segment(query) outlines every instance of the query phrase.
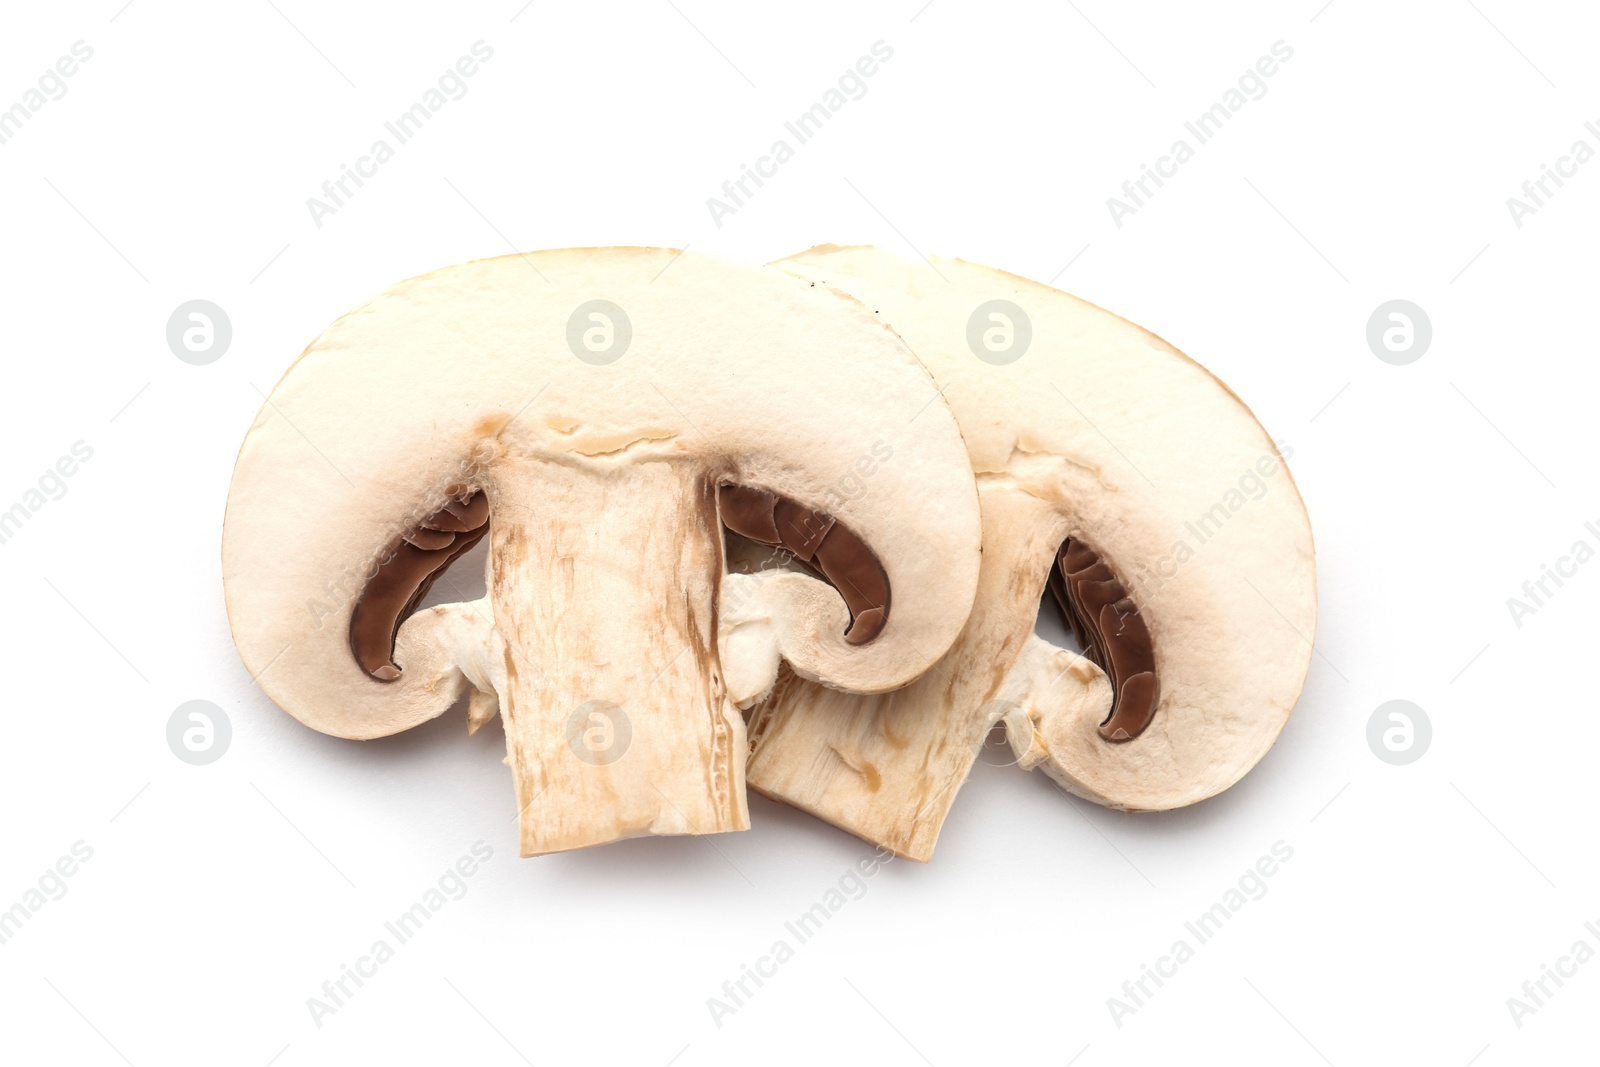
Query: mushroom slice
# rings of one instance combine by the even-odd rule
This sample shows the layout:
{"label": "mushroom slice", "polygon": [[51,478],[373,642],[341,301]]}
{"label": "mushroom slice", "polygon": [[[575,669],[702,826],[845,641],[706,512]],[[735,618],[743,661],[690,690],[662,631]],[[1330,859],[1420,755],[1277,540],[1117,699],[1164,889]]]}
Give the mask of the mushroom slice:
{"label": "mushroom slice", "polygon": [[[901,686],[930,667],[961,631],[977,584],[980,528],[976,489],[958,429],[927,372],[897,337],[859,303],[781,272],[656,248],[551,251],[462,264],[404,282],[330,325],[280,380],[243,442],[231,485],[223,538],[224,590],[240,657],[271,699],[308,726],[346,739],[386,736],[436,717],[469,688],[468,727],[502,716],[526,856],[645,834],[705,833],[746,828],[746,731],[739,707],[768,693],[783,662],[799,677],[863,694]],[[723,522],[745,529],[741,501],[768,507],[770,538],[808,554],[816,573],[726,573]],[[486,598],[416,610],[430,584],[480,537],[488,541]],[[867,491],[854,491],[866,463],[873,471]]]}
{"label": "mushroom slice", "polygon": [[[1193,803],[1227,788],[1259,761],[1277,737],[1304,683],[1315,625],[1313,544],[1309,522],[1280,450],[1241,401],[1211,374],[1153,334],[1063,292],[990,268],[957,260],[911,263],[876,249],[827,246],[777,263],[797,276],[859,297],[903,337],[931,371],[962,429],[979,484],[984,546],[977,601],[961,637],[928,675],[887,698],[845,694],[787,675],[750,717],[750,786],[911,858],[928,860],[947,811],[993,724],[1003,722],[1021,767],[1039,767],[1072,793],[1124,811],[1163,810]],[[1085,652],[1056,648],[1034,635],[1034,622],[1048,584]]]}

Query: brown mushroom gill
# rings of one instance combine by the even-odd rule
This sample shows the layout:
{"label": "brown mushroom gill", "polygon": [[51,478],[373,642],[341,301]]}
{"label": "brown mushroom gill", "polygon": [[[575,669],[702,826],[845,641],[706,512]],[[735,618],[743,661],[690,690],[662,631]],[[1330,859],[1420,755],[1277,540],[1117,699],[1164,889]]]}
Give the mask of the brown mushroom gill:
{"label": "brown mushroom gill", "polygon": [[399,626],[410,616],[436,580],[460,556],[473,547],[489,530],[488,500],[480,491],[460,486],[450,486],[445,504],[408,530],[387,551],[373,576],[369,579],[353,609],[350,625],[350,645],[356,661],[368,675],[383,682],[399,678],[401,669],[391,661]]}
{"label": "brown mushroom gill", "polygon": [[718,503],[723,523],[732,532],[765,545],[784,548],[802,562],[816,569],[839,591],[854,620],[844,639],[851,645],[864,645],[877,637],[887,622],[891,599],[888,577],[879,559],[859,536],[825,512],[809,509],[769,491],[735,485],[723,485],[718,489]]}
{"label": "brown mushroom gill", "polygon": [[1151,637],[1137,609],[1111,567],[1081,539],[1068,539],[1061,547],[1050,576],[1049,586],[1067,622],[1088,657],[1109,674],[1114,695],[1112,709],[1099,727],[1099,734],[1108,741],[1128,741],[1140,735],[1152,720],[1159,697]]}

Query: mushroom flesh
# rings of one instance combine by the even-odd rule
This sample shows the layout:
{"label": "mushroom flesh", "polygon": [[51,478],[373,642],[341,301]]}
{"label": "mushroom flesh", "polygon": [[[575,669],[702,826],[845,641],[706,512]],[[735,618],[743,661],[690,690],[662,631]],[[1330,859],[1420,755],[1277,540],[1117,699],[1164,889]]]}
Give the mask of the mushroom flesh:
{"label": "mushroom flesh", "polygon": [[[775,264],[811,282],[859,297],[902,336],[934,375],[964,434],[982,502],[983,556],[975,609],[953,647],[928,674],[900,692],[882,696],[841,694],[788,672],[750,717],[750,786],[910,858],[928,860],[953,799],[995,723],[1002,723],[1019,766],[1042,769],[1071,793],[1125,811],[1163,810],[1194,803],[1233,785],[1269,750],[1298,698],[1309,665],[1316,618],[1311,526],[1284,461],[1288,454],[1223,383],[1160,338],[1106,311],[1052,288],[981,265],[946,259],[912,263],[876,249],[823,246]],[[1085,651],[1053,647],[1034,632],[1047,585]]]}
{"label": "mushroom flesh", "polygon": [[[333,323],[272,390],[243,443],[230,488],[223,539],[224,590],[235,640],[245,665],[272,700],[309,727],[348,739],[385,737],[436,717],[467,691],[470,727],[502,716],[525,856],[645,834],[709,833],[747,828],[745,707],[770,691],[781,663],[796,677],[858,693],[882,692],[917,678],[952,644],[971,608],[980,559],[978,499],[958,429],[926,371],[893,332],[858,302],[776,271],[660,248],[560,250],[465,263],[406,281]],[[725,574],[723,524],[798,547],[821,573]],[[449,564],[486,537],[487,597],[416,610],[430,584],[450,581]],[[840,491],[859,480],[864,456],[874,470],[863,492]]]}

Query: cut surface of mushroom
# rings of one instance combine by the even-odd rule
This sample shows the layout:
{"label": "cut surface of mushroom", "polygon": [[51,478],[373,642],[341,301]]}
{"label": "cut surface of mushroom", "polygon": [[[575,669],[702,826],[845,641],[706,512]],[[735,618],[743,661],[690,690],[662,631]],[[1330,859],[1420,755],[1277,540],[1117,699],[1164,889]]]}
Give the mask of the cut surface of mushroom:
{"label": "cut surface of mushroom", "polygon": [[[1163,810],[1194,803],[1231,786],[1266,754],[1297,700],[1309,665],[1315,625],[1315,584],[1311,528],[1280,447],[1228,387],[1160,338],[1108,312],[1044,285],[959,259],[913,263],[876,249],[823,246],[776,264],[815,284],[857,296],[900,334],[928,367],[958,417],[977,479],[983,514],[983,559],[975,608],[956,643],[926,677],[883,697],[840,693],[788,675],[750,715],[749,786],[913,859],[929,859],[948,809],[993,726],[1002,722],[1020,767],[1041,769],[1071,793],[1126,811]],[[1033,632],[1045,588],[1057,597],[1085,653],[1054,647]]]}
{"label": "cut surface of mushroom", "polygon": [[[468,727],[502,717],[525,856],[645,834],[706,833],[745,828],[746,729],[739,708],[770,691],[782,663],[798,677],[860,693],[888,691],[922,674],[958,635],[977,587],[980,531],[976,489],[957,427],[925,369],[865,307],[776,271],[663,249],[571,249],[468,263],[408,280],[333,323],[284,375],[245,438],[230,489],[223,539],[224,590],[236,643],[247,668],[274,702],[314,729],[352,739],[386,736],[436,717],[469,692]],[[765,522],[776,542],[806,553],[815,573],[725,574],[724,532]],[[488,542],[485,598],[418,609],[432,584],[480,539]],[[864,457],[874,456],[870,492],[845,491]],[[936,499],[936,523],[924,523],[917,503]]]}

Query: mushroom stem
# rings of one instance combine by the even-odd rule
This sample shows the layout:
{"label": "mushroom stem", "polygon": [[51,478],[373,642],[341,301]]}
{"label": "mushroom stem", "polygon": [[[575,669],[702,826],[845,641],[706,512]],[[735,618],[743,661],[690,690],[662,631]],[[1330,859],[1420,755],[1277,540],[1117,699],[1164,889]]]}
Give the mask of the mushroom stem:
{"label": "mushroom stem", "polygon": [[522,855],[533,856],[645,834],[701,834],[748,828],[744,789],[745,733],[742,717],[726,696],[716,650],[715,592],[720,586],[722,550],[713,485],[689,463],[668,459],[616,463],[576,455],[566,462],[511,456],[498,463],[488,489],[492,511],[490,593],[496,626],[505,641],[505,677],[499,701],[517,793]]}

